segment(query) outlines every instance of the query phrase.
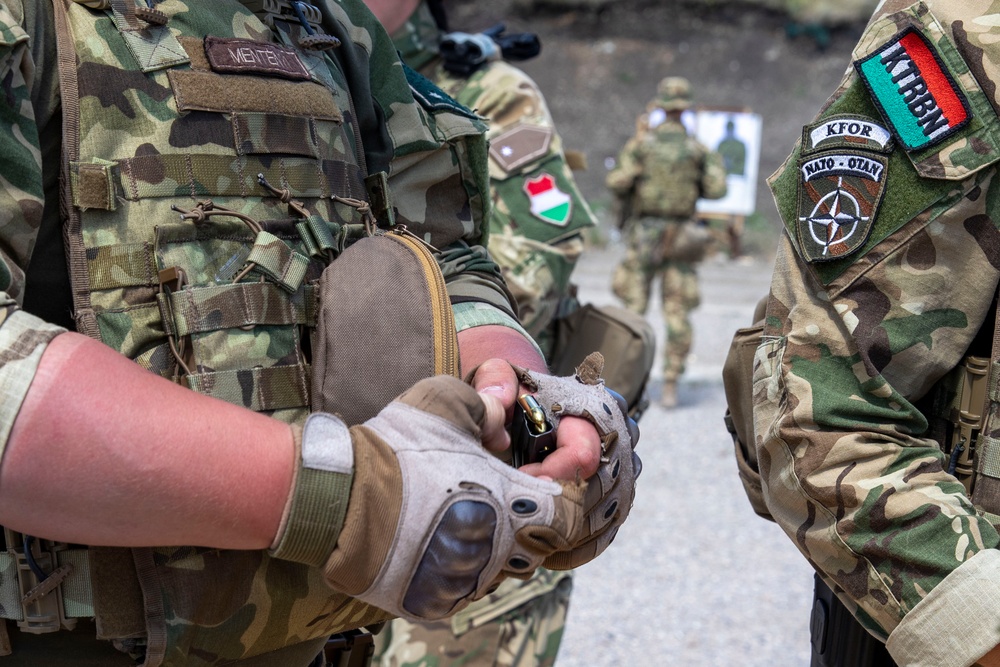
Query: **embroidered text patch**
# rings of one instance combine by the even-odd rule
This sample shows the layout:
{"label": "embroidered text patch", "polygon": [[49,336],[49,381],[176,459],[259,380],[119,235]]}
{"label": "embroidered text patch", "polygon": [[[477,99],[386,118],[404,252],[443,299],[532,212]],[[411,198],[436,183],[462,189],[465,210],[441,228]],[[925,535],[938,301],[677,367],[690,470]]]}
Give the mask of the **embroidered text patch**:
{"label": "embroidered text patch", "polygon": [[865,82],[881,112],[902,145],[908,150],[922,149],[938,143],[968,123],[971,117],[967,101],[933,46],[924,35],[913,28],[908,28],[870,55],[854,63],[856,70]]}
{"label": "embroidered text patch", "polygon": [[309,80],[309,74],[306,68],[294,50],[274,44],[235,38],[221,38],[209,36],[204,40],[206,55],[211,67],[215,72],[241,74],[261,74],[296,80]]}

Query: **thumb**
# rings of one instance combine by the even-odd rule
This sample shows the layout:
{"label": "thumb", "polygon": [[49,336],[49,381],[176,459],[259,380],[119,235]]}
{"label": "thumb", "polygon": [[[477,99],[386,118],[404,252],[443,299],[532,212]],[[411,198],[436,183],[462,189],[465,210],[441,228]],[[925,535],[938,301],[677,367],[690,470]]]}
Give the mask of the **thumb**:
{"label": "thumb", "polygon": [[505,428],[506,412],[501,399],[494,395],[487,393],[479,393],[485,408],[485,413],[482,424],[482,442],[484,447],[491,452],[500,452],[505,450],[509,447],[510,439],[508,432]]}

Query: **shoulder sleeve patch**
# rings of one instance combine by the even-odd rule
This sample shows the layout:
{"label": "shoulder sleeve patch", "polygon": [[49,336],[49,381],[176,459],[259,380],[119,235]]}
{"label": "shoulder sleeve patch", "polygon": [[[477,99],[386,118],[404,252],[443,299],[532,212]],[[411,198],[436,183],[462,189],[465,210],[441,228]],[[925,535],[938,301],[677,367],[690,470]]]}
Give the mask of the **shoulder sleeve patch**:
{"label": "shoulder sleeve patch", "polygon": [[854,68],[872,103],[920,176],[933,179],[962,180],[1000,159],[1000,123],[989,96],[943,26],[921,2],[873,21],[860,43],[867,46],[855,54]]}
{"label": "shoulder sleeve patch", "polygon": [[853,64],[868,88],[882,115],[891,126],[896,137],[907,150],[917,150],[937,145],[969,123],[971,112],[965,96],[952,77],[935,48],[922,33],[911,27],[899,33],[868,56]]}
{"label": "shoulder sleeve patch", "polygon": [[546,156],[549,152],[553,135],[553,128],[524,124],[518,124],[512,128],[495,137],[491,140],[490,155],[505,173],[511,173]]}
{"label": "shoulder sleeve patch", "polygon": [[[827,115],[804,129],[802,141],[791,158],[769,180],[780,215],[799,254],[813,266],[823,284],[830,283],[906,223],[951,193],[956,185],[951,181],[926,178],[917,172],[906,152],[898,148],[886,154],[896,143],[887,144],[884,149],[876,149],[870,137],[832,136],[816,143],[812,137],[823,138],[824,133],[844,129],[849,133],[876,135],[882,126],[877,121],[878,114],[864,86],[858,80],[828,107]],[[870,134],[864,129],[863,122],[873,124]]]}
{"label": "shoulder sleeve patch", "polygon": [[430,80],[403,63],[403,68],[405,75],[415,99],[427,110],[433,113],[446,111],[458,114],[477,121],[480,117],[469,109],[459,103]]}

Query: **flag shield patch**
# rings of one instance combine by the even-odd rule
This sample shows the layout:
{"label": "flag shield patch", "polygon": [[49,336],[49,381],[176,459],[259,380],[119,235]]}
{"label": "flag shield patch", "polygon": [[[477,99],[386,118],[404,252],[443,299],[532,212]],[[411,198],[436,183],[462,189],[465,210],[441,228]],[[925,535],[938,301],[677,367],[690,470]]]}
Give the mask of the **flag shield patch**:
{"label": "flag shield patch", "polygon": [[934,46],[923,33],[912,27],[901,32],[868,56],[853,63],[856,70],[868,89],[874,101],[899,142],[909,151],[924,149],[938,144],[969,123],[972,115],[968,101]]}
{"label": "flag shield patch", "polygon": [[798,209],[797,231],[801,255],[809,262],[821,262],[842,259],[863,247],[872,229],[877,209],[884,191],[888,161],[886,156],[864,151],[833,150],[803,156],[799,162]]}
{"label": "flag shield patch", "polygon": [[567,225],[572,213],[572,198],[557,187],[555,178],[547,173],[542,173],[536,178],[529,178],[525,180],[523,189],[529,198],[531,214],[544,222],[561,227]]}

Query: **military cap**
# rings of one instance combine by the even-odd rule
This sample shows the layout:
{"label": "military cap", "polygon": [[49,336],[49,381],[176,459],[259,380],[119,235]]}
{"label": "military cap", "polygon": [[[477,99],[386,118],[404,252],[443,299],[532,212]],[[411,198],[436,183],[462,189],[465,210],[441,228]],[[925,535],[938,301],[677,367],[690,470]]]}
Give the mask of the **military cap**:
{"label": "military cap", "polygon": [[684,110],[690,108],[691,104],[691,98],[690,85],[687,79],[680,77],[666,77],[659,82],[657,89],[657,95],[655,99],[655,105],[667,111],[674,110]]}

